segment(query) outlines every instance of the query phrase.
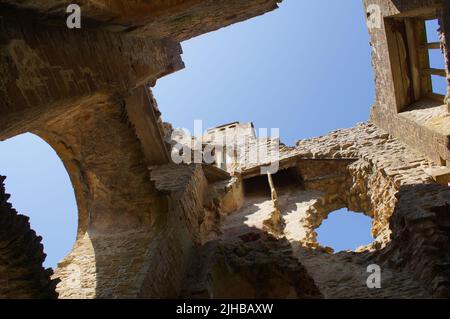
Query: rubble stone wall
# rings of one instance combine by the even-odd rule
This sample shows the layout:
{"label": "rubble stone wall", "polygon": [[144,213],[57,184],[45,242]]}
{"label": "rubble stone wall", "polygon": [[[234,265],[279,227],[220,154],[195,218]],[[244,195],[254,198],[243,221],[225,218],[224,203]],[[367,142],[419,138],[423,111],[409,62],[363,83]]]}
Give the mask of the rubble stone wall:
{"label": "rubble stone wall", "polygon": [[30,227],[29,218],[19,214],[8,201],[10,195],[6,193],[4,185],[5,177],[0,176],[0,298],[17,299],[22,299],[37,298],[41,299],[56,298],[55,288],[57,281],[50,278],[52,271],[51,269],[44,269],[42,265],[45,259],[44,251],[41,242],[42,238],[35,233]]}

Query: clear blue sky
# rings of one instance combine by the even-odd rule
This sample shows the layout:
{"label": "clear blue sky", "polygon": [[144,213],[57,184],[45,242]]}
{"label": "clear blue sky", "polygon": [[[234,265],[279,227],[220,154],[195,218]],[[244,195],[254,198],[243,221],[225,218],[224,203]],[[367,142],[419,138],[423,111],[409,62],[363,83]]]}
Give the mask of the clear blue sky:
{"label": "clear blue sky", "polygon": [[371,218],[361,213],[352,212],[347,209],[341,209],[331,213],[328,217],[316,231],[318,236],[317,237],[318,242],[323,246],[332,247],[336,253],[337,252],[347,250],[354,250],[359,247],[370,244],[373,240],[371,233]]}
{"label": "clear blue sky", "polygon": [[[233,121],[253,121],[256,127],[279,128],[284,143],[292,144],[299,139],[321,135],[338,128],[350,127],[358,122],[367,120],[374,97],[374,85],[370,57],[369,37],[365,24],[362,0],[319,0],[311,1],[285,0],[278,11],[188,41],[183,44],[186,69],[159,80],[154,92],[165,120],[173,123],[175,127],[185,127],[192,130],[194,120],[202,119],[206,128]],[[73,246],[77,224],[77,211],[73,191],[68,176],[61,162],[50,146],[35,136],[28,134],[0,143],[0,174],[7,175],[6,188],[12,195],[11,201],[20,212],[29,216],[33,227],[44,239],[45,249],[48,255],[45,265],[54,267]],[[328,227],[325,235],[320,231],[319,239],[325,244],[338,249],[353,249],[362,244],[370,243],[370,220],[361,215],[341,214],[332,215],[324,226]]]}
{"label": "clear blue sky", "polygon": [[311,1],[285,0],[277,11],[193,39],[183,44],[186,69],[159,80],[154,90],[165,120],[172,122],[177,127],[192,129],[194,119],[201,119],[207,128],[234,121],[253,121],[256,127],[271,128],[280,128],[280,135],[285,143],[293,144],[297,139],[321,135],[337,128],[352,127],[355,123],[367,120],[374,97],[374,89],[368,33],[365,23],[365,15],[361,0],[319,0]]}
{"label": "clear blue sky", "polygon": [[[445,69],[445,61],[442,54],[441,50],[434,49],[429,51],[430,63],[431,68],[441,69]],[[427,38],[428,42],[438,42],[440,41],[437,31],[439,27],[437,20],[430,20],[426,22]],[[433,91],[440,94],[445,95],[447,91],[447,80],[443,77],[433,75],[432,78]]]}
{"label": "clear blue sky", "polygon": [[69,177],[59,157],[49,145],[37,136],[28,133],[0,143],[0,174],[8,177],[5,182],[7,192],[11,194],[10,201],[18,212],[30,217],[31,226],[43,239],[44,249],[47,255],[45,266],[54,267],[70,250],[75,241],[77,225],[77,208],[73,190]]}

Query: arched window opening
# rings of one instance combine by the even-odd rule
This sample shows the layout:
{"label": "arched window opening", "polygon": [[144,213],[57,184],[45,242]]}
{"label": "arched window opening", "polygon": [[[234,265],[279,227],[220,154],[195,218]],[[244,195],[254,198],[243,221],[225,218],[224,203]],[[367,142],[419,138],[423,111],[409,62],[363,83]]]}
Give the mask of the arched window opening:
{"label": "arched window opening", "polygon": [[20,214],[29,216],[31,227],[38,235],[43,237],[44,250],[47,256],[43,267],[56,268],[57,264],[71,249],[76,239],[77,227],[77,206],[73,188],[67,172],[61,160],[51,146],[34,134],[26,133],[7,140],[0,143],[0,174],[7,176],[5,183],[7,193],[11,194],[9,201]]}

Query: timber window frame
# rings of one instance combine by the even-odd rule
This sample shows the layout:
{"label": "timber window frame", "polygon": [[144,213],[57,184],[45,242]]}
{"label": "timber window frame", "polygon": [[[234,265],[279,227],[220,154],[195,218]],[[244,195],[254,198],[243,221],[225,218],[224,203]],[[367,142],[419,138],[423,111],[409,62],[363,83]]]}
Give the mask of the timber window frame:
{"label": "timber window frame", "polygon": [[[441,50],[441,42],[429,42],[427,38],[427,32],[426,21],[438,19],[436,11],[433,12],[419,16],[407,17],[389,17],[385,18],[385,27],[394,88],[397,112],[400,113],[416,102],[426,99],[432,99],[440,103],[444,104],[445,96],[434,92],[432,77],[437,76],[447,78],[447,71],[443,69],[430,68],[430,57],[429,50]],[[444,60],[444,53],[441,58]]]}

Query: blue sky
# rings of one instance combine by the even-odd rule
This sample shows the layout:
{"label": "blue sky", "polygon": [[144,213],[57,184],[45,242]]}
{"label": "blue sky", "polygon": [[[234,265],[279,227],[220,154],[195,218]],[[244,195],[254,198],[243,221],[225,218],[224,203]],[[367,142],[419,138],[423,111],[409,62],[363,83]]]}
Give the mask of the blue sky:
{"label": "blue sky", "polygon": [[47,255],[45,263],[46,267],[54,267],[70,250],[75,241],[77,225],[77,207],[71,182],[63,164],[53,149],[45,142],[35,135],[27,133],[0,143],[0,174],[8,177],[5,182],[7,192],[11,194],[10,201],[18,212],[29,217],[32,228],[43,238],[44,249]]}
{"label": "blue sky", "polygon": [[[429,50],[430,64],[431,68],[441,69],[445,69],[445,61],[442,54],[441,50],[435,49]],[[430,20],[426,21],[427,39],[429,43],[434,42],[438,42],[440,41],[437,31],[439,27],[437,20]],[[447,80],[443,77],[433,75],[432,80],[433,92],[445,95],[447,91]]]}
{"label": "blue sky", "polygon": [[340,210],[330,213],[327,219],[323,221],[321,226],[316,230],[318,242],[323,246],[332,247],[336,253],[337,252],[347,250],[354,250],[359,247],[370,244],[373,240],[370,229],[371,229],[371,218],[361,213],[352,212],[347,209],[340,209]]}
{"label": "blue sky", "polygon": [[271,128],[280,128],[280,135],[285,143],[294,144],[297,139],[321,135],[337,128],[352,127],[355,123],[367,120],[374,97],[373,72],[371,66],[369,37],[365,23],[364,9],[360,0],[341,1],[331,0],[300,1],[287,0],[280,4],[280,10],[193,39],[183,44],[184,58],[186,69],[159,80],[154,91],[165,120],[172,122],[177,127],[186,127],[192,131],[194,118],[203,120],[205,128],[235,121],[253,121],[256,127]]}
{"label": "blue sky", "polygon": [[[292,145],[299,139],[322,135],[332,130],[349,127],[368,119],[370,108],[374,99],[374,86],[370,55],[369,38],[364,19],[365,15],[361,0],[319,0],[311,1],[285,0],[277,11],[188,41],[183,44],[186,69],[159,80],[154,90],[164,120],[172,122],[175,127],[184,127],[192,130],[194,120],[203,120],[204,129],[233,121],[253,121],[257,128],[280,128],[280,135],[284,142]],[[0,143],[0,174],[7,176],[7,191],[12,194],[11,201],[18,211],[30,217],[32,226],[44,239],[45,250],[48,255],[45,265],[53,267],[70,251],[75,239],[77,223],[77,211],[72,186],[63,165],[51,147],[31,133]],[[370,243],[370,218],[341,212],[333,215],[323,224],[327,232],[319,231],[319,238],[325,244],[338,249],[353,249],[360,245]]]}

